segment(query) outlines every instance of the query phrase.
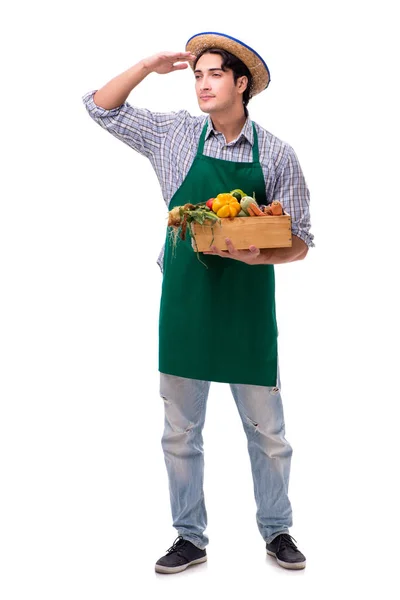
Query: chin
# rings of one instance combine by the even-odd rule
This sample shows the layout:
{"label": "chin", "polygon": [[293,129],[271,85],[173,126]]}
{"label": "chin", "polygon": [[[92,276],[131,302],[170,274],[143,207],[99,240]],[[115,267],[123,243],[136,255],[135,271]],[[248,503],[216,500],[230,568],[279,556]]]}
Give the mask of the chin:
{"label": "chin", "polygon": [[202,112],[209,114],[213,112],[215,112],[216,108],[217,107],[209,105],[206,103],[202,104],[204,103],[199,102],[199,107]]}

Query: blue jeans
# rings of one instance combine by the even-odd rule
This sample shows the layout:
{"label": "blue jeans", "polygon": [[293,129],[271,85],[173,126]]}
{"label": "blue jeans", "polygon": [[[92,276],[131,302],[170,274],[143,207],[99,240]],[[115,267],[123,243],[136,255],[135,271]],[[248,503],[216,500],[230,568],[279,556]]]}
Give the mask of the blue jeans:
{"label": "blue jeans", "polygon": [[[204,533],[207,525],[207,517],[203,487],[204,463],[202,430],[204,425],[210,382],[190,379],[160,373],[160,395],[164,402],[165,415],[162,445],[169,481],[169,488],[173,525],[181,536],[202,549],[210,542]],[[265,542],[269,543],[280,533],[288,533],[288,528],[292,526],[292,512],[288,494],[288,488],[292,448],[285,438],[285,427],[278,370],[278,387],[267,387],[255,385],[229,384],[247,437],[257,510],[256,519],[259,530]]]}

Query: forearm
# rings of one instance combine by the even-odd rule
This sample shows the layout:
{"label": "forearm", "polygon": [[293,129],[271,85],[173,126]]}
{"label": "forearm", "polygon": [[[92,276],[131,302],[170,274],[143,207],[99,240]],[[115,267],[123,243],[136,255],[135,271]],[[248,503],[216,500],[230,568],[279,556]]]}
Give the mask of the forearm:
{"label": "forearm", "polygon": [[307,255],[308,247],[306,243],[295,235],[292,235],[292,247],[272,248],[261,249],[262,264],[279,264],[301,260]]}
{"label": "forearm", "polygon": [[122,73],[111,80],[94,94],[93,99],[96,105],[108,110],[118,107],[124,103],[132,90],[152,71],[146,64],[146,60],[143,60]]}
{"label": "forearm", "polygon": [[188,68],[188,61],[193,60],[197,57],[189,52],[170,52],[168,51],[159,53],[144,59],[124,72],[114,78],[94,94],[93,99],[96,105],[108,110],[121,106],[126,100],[131,91],[150,73],[166,74],[175,71]]}

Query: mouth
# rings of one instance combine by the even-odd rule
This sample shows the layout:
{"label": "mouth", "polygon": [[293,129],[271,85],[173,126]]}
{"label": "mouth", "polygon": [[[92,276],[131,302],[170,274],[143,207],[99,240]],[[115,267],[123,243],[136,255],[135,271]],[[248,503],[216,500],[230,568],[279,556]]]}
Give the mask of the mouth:
{"label": "mouth", "polygon": [[200,99],[203,100],[208,100],[214,98],[214,96],[200,96]]}

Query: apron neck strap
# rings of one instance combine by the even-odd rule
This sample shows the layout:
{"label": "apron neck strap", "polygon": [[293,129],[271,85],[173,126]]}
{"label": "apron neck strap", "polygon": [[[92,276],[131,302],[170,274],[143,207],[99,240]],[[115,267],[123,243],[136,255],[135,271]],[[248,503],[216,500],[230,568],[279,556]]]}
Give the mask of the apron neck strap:
{"label": "apron neck strap", "polygon": [[208,125],[207,119],[206,121],[203,128],[198,145],[197,156],[199,156],[203,155],[204,145],[206,133]]}
{"label": "apron neck strap", "polygon": [[[258,137],[254,123],[252,121],[253,135],[253,162],[258,164],[259,160]],[[208,124],[207,119],[200,137],[197,154],[199,156],[203,155],[205,139]]]}
{"label": "apron neck strap", "polygon": [[259,161],[259,152],[258,141],[258,137],[254,123],[255,122],[252,122],[253,134],[253,162],[258,163]]}

